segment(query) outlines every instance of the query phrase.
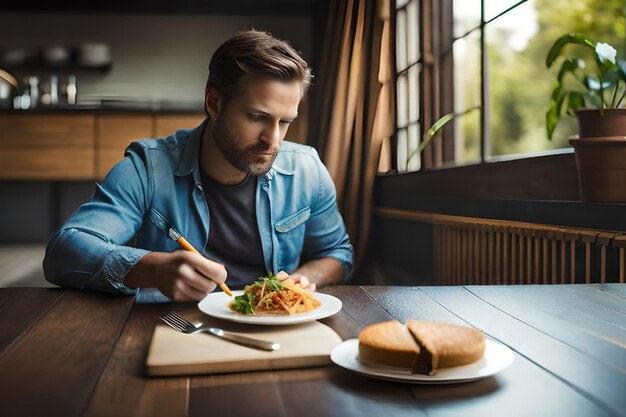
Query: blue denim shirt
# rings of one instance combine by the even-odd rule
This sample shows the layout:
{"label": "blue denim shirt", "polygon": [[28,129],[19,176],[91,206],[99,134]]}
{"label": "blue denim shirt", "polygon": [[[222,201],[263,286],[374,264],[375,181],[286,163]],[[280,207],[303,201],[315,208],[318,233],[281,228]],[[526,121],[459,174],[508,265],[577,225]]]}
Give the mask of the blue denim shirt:
{"label": "blue denim shirt", "polygon": [[[163,232],[159,224],[164,222],[175,228],[198,250],[204,250],[209,235],[210,215],[203,193],[199,165],[200,142],[207,120],[192,130],[179,130],[169,137],[132,142],[126,150],[125,158],[114,167],[97,187],[94,197],[75,212],[49,242],[43,264],[46,280],[62,286],[133,294],[137,289],[126,287],[122,281],[137,262],[149,251],[171,252],[181,248]],[[334,183],[313,148],[285,141],[270,171],[258,179],[256,193],[256,213],[266,268],[274,273],[283,270],[290,273],[298,267],[302,257],[307,260],[333,256],[344,266],[344,279],[351,272],[353,251],[341,216],[336,205]],[[136,234],[135,248],[127,245]]]}

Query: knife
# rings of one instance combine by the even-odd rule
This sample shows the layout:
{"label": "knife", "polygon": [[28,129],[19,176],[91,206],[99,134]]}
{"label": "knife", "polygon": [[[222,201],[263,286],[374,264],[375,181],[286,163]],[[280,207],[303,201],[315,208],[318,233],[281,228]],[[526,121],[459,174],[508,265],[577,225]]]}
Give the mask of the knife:
{"label": "knife", "polygon": [[197,328],[197,332],[203,331],[238,344],[253,348],[269,351],[274,351],[280,349],[280,344],[275,342],[261,340],[244,336],[239,334],[228,332],[218,328],[212,327],[201,327],[203,326]]}

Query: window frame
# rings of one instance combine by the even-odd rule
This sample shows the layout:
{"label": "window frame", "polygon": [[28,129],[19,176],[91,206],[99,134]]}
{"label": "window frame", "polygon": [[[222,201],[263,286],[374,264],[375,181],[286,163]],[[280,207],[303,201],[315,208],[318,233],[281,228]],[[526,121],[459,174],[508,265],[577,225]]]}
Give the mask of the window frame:
{"label": "window frame", "polygon": [[[410,0],[400,9],[406,9],[408,3],[417,2],[419,9],[419,36],[421,56],[419,61],[422,66],[419,77],[420,93],[419,138],[420,142],[429,127],[442,116],[454,111],[454,80],[453,45],[456,40],[464,38],[477,30],[480,37],[480,120],[480,159],[474,162],[460,163],[455,162],[455,123],[449,123],[443,127],[441,134],[431,140],[420,156],[420,167],[416,170],[410,170],[398,163],[398,129],[397,118],[392,141],[392,169],[397,173],[419,172],[434,169],[486,164],[490,163],[540,157],[545,152],[533,152],[496,156],[490,155],[490,109],[488,59],[485,35],[486,27],[490,23],[529,1],[520,0],[485,21],[485,0],[481,1],[480,21],[478,25],[468,30],[460,36],[454,38],[453,0]],[[395,80],[394,85],[395,97],[398,97],[398,76],[403,71],[398,71],[395,54],[396,48],[396,35],[393,40]],[[391,2],[391,21],[393,33],[396,33],[396,4],[395,0]],[[571,153],[571,148],[555,150],[559,153]],[[397,99],[394,103],[397,116],[398,112]],[[546,151],[545,155],[551,155],[553,151]]]}

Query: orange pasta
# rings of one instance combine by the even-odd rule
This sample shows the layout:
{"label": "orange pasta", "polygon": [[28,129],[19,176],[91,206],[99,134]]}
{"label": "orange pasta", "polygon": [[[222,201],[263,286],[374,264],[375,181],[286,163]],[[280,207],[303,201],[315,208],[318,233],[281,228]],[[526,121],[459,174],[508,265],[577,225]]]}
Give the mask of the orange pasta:
{"label": "orange pasta", "polygon": [[270,274],[269,277],[262,277],[253,284],[246,286],[242,295],[235,297],[235,299],[229,303],[229,307],[234,311],[245,314],[268,315],[288,315],[308,312],[320,307],[321,303],[309,291],[302,288],[292,282],[284,282]]}

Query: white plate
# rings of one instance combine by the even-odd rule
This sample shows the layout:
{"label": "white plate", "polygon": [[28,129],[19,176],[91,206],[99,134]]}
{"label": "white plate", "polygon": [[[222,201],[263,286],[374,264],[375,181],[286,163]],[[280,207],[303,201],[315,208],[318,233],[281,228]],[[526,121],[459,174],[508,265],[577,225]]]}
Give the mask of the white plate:
{"label": "white plate", "polygon": [[[250,315],[242,314],[232,311],[228,305],[232,298],[222,292],[208,294],[198,305],[200,310],[206,314],[218,318],[235,322],[262,325],[288,325],[308,322],[328,317],[335,314],[341,310],[342,306],[342,301],[333,296],[317,292],[313,294],[322,304],[319,308],[307,313],[301,313],[290,315],[270,316]],[[233,291],[234,296],[241,295],[244,291]]]}
{"label": "white plate", "polygon": [[506,346],[491,340],[486,341],[485,355],[479,360],[471,364],[450,368],[440,369],[434,376],[416,374],[412,374],[409,369],[381,365],[365,364],[358,359],[358,339],[350,339],[333,349],[330,359],[339,366],[371,378],[419,384],[441,384],[466,382],[485,378],[503,370],[513,362],[514,358],[513,352]]}

